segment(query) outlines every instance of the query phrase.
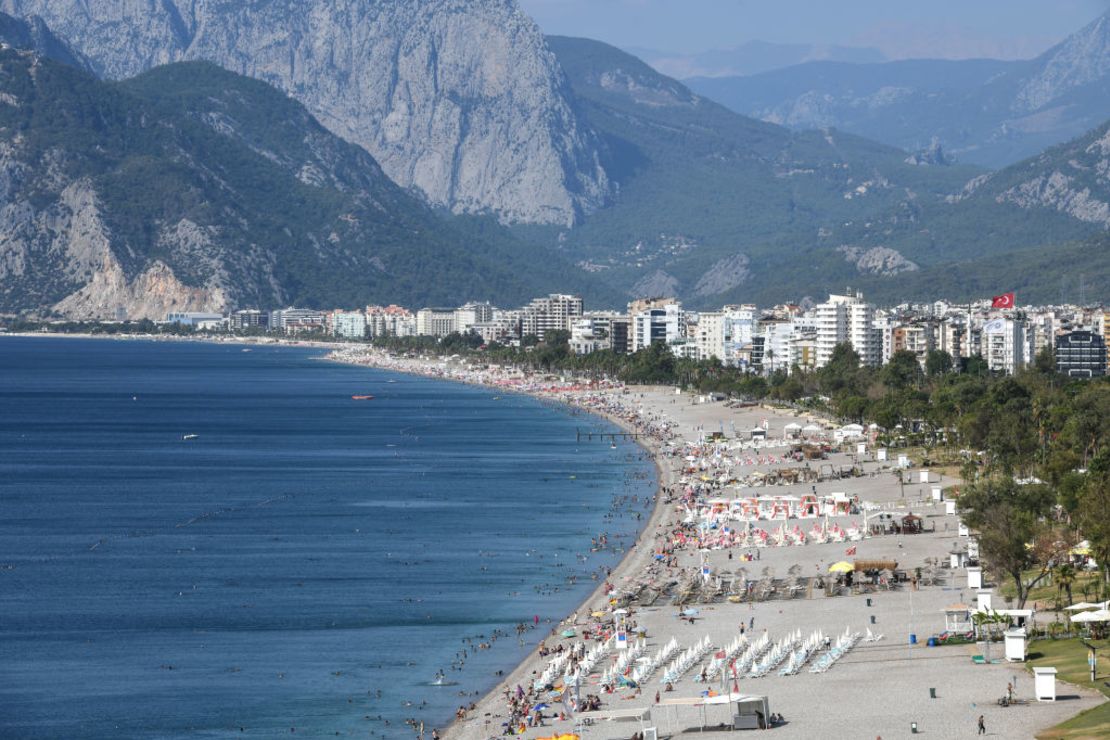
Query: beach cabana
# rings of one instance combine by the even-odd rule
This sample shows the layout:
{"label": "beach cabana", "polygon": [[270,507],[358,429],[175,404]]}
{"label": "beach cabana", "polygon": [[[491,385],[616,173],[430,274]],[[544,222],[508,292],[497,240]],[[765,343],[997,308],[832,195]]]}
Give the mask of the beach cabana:
{"label": "beach cabana", "polygon": [[919,534],[923,532],[923,523],[921,517],[913,514],[908,514],[902,518],[902,532],[905,534]]}
{"label": "beach cabana", "polygon": [[971,620],[971,611],[967,605],[961,603],[950,605],[944,609],[945,617],[945,628],[948,633],[965,633],[973,630],[973,624]]}
{"label": "beach cabana", "polygon": [[709,724],[708,707],[725,707],[729,709],[726,722],[733,729],[766,729],[769,725],[769,699],[765,696],[731,693],[711,696],[669,698],[662,700],[658,706],[671,708],[672,712],[668,715],[674,722],[667,721],[675,735],[682,730],[678,726],[678,711],[683,708],[691,708],[700,710],[702,731]]}
{"label": "beach cabana", "polygon": [[639,722],[641,732],[655,729],[650,727],[652,708],[648,707],[581,712],[575,716],[576,722],[586,727],[594,725],[600,722]]}
{"label": "beach cabana", "polygon": [[792,422],[784,426],[784,437],[797,437],[802,430],[802,425]]}

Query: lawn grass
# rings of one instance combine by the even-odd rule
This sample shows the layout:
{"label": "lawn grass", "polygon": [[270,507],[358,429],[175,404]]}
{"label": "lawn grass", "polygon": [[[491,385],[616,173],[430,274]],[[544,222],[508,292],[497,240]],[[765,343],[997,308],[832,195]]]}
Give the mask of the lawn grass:
{"label": "lawn grass", "polygon": [[[1028,599],[1030,603],[1038,601],[1042,603],[1042,611],[1047,611],[1046,605],[1052,605],[1058,598],[1063,606],[1067,606],[1066,596],[1062,593],[1050,575],[1044,579],[1031,591]],[[1072,588],[1072,596],[1075,601],[1086,600],[1098,600],[1099,575],[1097,571],[1080,571]],[[1014,598],[1017,593],[1012,579],[1007,576],[996,580],[999,585],[998,589],[1000,596]],[[1026,579],[1034,577],[1040,572],[1036,569],[1031,569],[1024,574]],[[1084,594],[1084,586],[1089,586],[1090,596]]]}
{"label": "lawn grass", "polygon": [[[1090,681],[1090,673],[1087,661],[1088,651],[1086,646],[1077,639],[1060,640],[1039,640],[1030,644],[1026,666],[1031,672],[1033,667],[1054,667],[1058,670],[1057,678],[1068,683],[1098,691],[1110,698],[1110,688],[1105,683],[1110,680],[1110,640],[1092,641],[1099,649],[1097,653],[1096,681]],[[1110,702],[1105,702],[1089,710],[1036,736],[1041,740],[1083,740],[1110,737]],[[1066,687],[1057,686],[1058,695],[1066,694]]]}

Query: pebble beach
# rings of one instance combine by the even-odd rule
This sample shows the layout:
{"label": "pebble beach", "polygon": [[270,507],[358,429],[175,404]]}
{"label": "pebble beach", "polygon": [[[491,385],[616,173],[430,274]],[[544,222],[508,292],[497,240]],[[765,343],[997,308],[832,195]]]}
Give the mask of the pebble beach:
{"label": "pebble beach", "polygon": [[[822,426],[821,439],[832,439],[828,421],[764,407],[727,404],[665,388],[625,388],[616,383],[590,384],[450,361],[392,357],[375,349],[347,348],[335,350],[329,359],[532,394],[605,416],[625,429],[654,457],[660,481],[655,506],[635,546],[581,607],[552,628],[540,647],[478,702],[460,708],[457,719],[435,735],[456,740],[482,740],[501,736],[630,738],[651,727],[663,738],[693,732],[705,737],[732,736],[730,703],[703,705],[706,694],[765,697],[775,738],[843,737],[892,738],[923,734],[946,738],[976,735],[980,715],[990,736],[1027,738],[1103,701],[1100,697],[1060,683],[1057,702],[1035,702],[1031,675],[1018,663],[973,663],[982,644],[928,646],[928,637],[945,632],[945,607],[976,602],[963,569],[948,568],[949,552],[960,545],[956,520],[932,494],[958,482],[933,474],[923,483],[918,466],[910,468],[901,484],[890,460],[879,460],[875,444],[834,446],[823,459],[795,460],[796,428]],[[709,502],[773,496],[856,501],[852,509],[824,516],[741,523],[724,518],[710,530],[700,524]],[[866,586],[852,588],[828,570],[836,562],[894,561],[906,581],[894,584],[885,572]],[[911,514],[921,518],[922,534],[878,533],[877,524]],[[1016,705],[998,706],[1009,685]],[[749,433],[764,428],[765,440],[751,442]],[[786,655],[766,672],[758,667]],[[753,664],[736,666],[754,653]]]}

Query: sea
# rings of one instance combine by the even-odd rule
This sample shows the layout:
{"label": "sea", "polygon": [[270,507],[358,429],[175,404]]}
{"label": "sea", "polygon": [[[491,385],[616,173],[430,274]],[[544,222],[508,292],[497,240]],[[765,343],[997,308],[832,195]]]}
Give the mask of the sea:
{"label": "sea", "polygon": [[[464,706],[492,688],[592,591],[622,556],[648,518],[656,472],[640,448],[629,442],[577,441],[577,430],[617,431],[605,420],[524,395],[329,362],[321,349],[285,346],[0,336],[0,737],[36,738],[294,736],[416,737],[413,727],[442,727]],[[594,548],[603,533],[610,544]]]}

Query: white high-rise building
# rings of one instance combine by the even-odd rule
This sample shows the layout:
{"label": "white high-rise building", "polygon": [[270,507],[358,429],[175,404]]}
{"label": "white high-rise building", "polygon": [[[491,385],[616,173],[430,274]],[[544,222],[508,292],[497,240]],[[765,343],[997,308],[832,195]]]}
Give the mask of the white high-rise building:
{"label": "white high-rise building", "polygon": [[701,312],[698,316],[698,321],[696,327],[697,360],[706,360],[713,359],[722,360],[724,353],[724,325],[722,312]]}
{"label": "white high-rise building", "polygon": [[455,331],[464,333],[469,331],[477,325],[492,322],[495,308],[489,302],[470,302],[456,309],[454,319]]}
{"label": "white high-rise building", "polygon": [[882,346],[882,334],[875,331],[874,320],[875,309],[872,305],[864,302],[862,295],[857,293],[853,295],[830,295],[829,300],[815,307],[814,311],[817,327],[817,349],[816,366],[821,367],[828,363],[837,344],[848,342],[860,357],[861,365],[880,365]]}
{"label": "white high-rise building", "polygon": [[636,352],[654,343],[661,342],[669,346],[686,338],[686,320],[685,313],[679,302],[652,302],[631,314],[632,352]]}
{"label": "white high-rise building", "polygon": [[456,331],[455,318],[455,310],[446,308],[423,308],[416,313],[416,333],[421,336],[444,337]]}
{"label": "white high-rise building", "polygon": [[360,311],[341,311],[337,310],[328,315],[328,326],[332,335],[352,339],[360,339],[365,337],[367,324],[365,315]]}
{"label": "white high-rise building", "polygon": [[749,364],[756,332],[757,324],[756,316],[757,308],[750,303],[737,306],[725,306],[723,313],[723,346],[724,354],[721,359],[726,365],[735,366],[743,366]]}
{"label": "white high-rise building", "polygon": [[764,372],[770,374],[777,370],[789,371],[792,364],[793,352],[794,322],[786,319],[767,319],[759,321],[759,333],[763,340],[762,367]]}
{"label": "white high-rise building", "polygon": [[547,331],[552,330],[570,331],[575,320],[583,315],[583,302],[581,296],[561,294],[551,294],[545,297],[535,299],[523,308],[521,318],[521,336],[535,335],[542,341]]}
{"label": "white high-rise building", "polygon": [[1025,335],[1023,323],[1010,318],[996,318],[987,322],[983,327],[981,333],[981,353],[991,371],[1012,374],[1025,364]]}

